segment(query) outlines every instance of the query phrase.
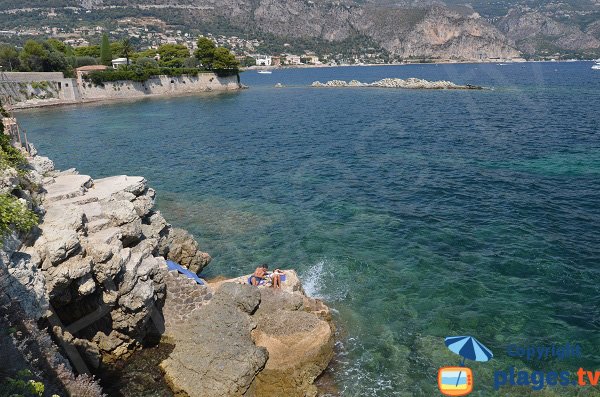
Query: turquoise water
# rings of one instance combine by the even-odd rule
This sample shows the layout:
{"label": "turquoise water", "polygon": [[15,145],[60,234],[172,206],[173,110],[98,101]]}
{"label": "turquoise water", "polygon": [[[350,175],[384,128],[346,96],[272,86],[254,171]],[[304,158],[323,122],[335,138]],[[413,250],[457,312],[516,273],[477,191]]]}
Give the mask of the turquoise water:
{"label": "turquoise water", "polygon": [[[421,65],[394,67],[337,68],[275,71],[272,75],[242,74],[242,81],[252,89],[232,93],[30,111],[19,114],[31,140],[61,168],[74,167],[97,178],[115,174],[144,175],[158,191],[158,207],[174,225],[189,229],[214,259],[204,276],[248,274],[260,262],[297,269],[310,293],[324,299],[335,311],[339,340],[336,359],[320,383],[325,392],[347,396],[437,396],[437,368],[458,364],[458,357],[445,349],[443,336],[474,335],[496,354],[491,363],[468,363],[474,372],[476,396],[491,396],[494,370],[516,367],[551,370],[600,369],[600,73],[590,70],[591,62],[496,65]],[[369,82],[386,77],[416,77],[482,85],[494,90],[476,91],[414,91],[382,89],[315,89],[307,86],[314,80],[353,79]],[[509,358],[505,351],[508,344],[549,345],[569,342],[582,344],[583,358],[534,362]],[[498,395],[577,395],[575,388],[560,388],[543,393],[506,387]],[[585,389],[583,396],[600,395],[597,390]],[[273,88],[280,81],[286,88]]]}

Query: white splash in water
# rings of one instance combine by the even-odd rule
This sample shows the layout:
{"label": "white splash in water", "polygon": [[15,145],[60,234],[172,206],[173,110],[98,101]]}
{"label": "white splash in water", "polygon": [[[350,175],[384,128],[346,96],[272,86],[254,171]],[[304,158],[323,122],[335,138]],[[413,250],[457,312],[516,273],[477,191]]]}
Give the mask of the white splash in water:
{"label": "white splash in water", "polygon": [[325,261],[323,260],[317,263],[309,268],[306,272],[303,272],[303,276],[301,278],[304,290],[308,296],[316,298],[323,298],[321,291],[322,291]]}
{"label": "white splash in water", "polygon": [[339,266],[337,262],[325,258],[301,272],[300,278],[304,289],[307,295],[311,297],[321,299],[329,303],[344,300],[348,293],[349,283],[345,281],[349,279],[349,273]]}

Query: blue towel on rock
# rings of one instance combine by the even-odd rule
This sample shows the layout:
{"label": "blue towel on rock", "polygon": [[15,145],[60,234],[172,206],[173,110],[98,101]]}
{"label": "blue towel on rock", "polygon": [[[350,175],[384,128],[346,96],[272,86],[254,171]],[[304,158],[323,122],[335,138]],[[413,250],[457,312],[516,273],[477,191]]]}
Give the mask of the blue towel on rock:
{"label": "blue towel on rock", "polygon": [[170,260],[167,260],[166,262],[169,270],[175,270],[187,277],[193,280],[200,285],[204,285],[204,283],[198,276],[198,275],[178,264]]}

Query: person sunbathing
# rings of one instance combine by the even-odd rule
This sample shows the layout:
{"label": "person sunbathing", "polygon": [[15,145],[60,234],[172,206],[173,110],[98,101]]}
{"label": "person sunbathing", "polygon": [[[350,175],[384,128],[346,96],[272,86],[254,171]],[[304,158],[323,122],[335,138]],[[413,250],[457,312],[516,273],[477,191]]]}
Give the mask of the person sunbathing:
{"label": "person sunbathing", "polygon": [[265,281],[267,275],[268,265],[264,264],[256,268],[255,272],[249,277],[248,282],[250,284],[254,286],[264,285]]}
{"label": "person sunbathing", "polygon": [[282,288],[281,287],[281,277],[284,273],[279,269],[275,269],[274,272],[269,275],[271,279],[272,287],[278,289]]}

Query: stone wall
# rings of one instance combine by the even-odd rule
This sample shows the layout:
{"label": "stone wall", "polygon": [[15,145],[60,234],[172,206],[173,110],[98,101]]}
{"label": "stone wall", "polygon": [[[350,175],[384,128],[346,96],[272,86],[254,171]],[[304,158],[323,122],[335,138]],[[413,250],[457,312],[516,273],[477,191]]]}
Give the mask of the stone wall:
{"label": "stone wall", "polygon": [[62,72],[3,72],[4,76],[6,77],[6,81],[15,82],[31,82],[54,81],[60,81],[65,78]]}
{"label": "stone wall", "polygon": [[212,73],[201,73],[196,76],[184,76],[176,77],[160,76],[152,78],[144,82],[121,81],[104,83],[104,86],[96,86],[90,83],[84,83],[79,88],[83,100],[100,100],[116,98],[136,98],[157,95],[171,95],[209,91],[215,91],[234,90],[239,89],[239,85],[237,81],[237,76],[219,77]]}
{"label": "stone wall", "polygon": [[196,76],[190,75],[176,77],[156,76],[144,82],[124,81],[108,82],[98,86],[84,80],[79,84],[77,79],[64,78],[63,73],[22,73],[13,72],[4,74],[6,79],[0,80],[0,97],[11,104],[14,109],[53,105],[117,99],[132,99],[150,96],[166,96],[202,92],[235,90],[240,88],[237,76],[220,77],[213,73],[200,73]]}

